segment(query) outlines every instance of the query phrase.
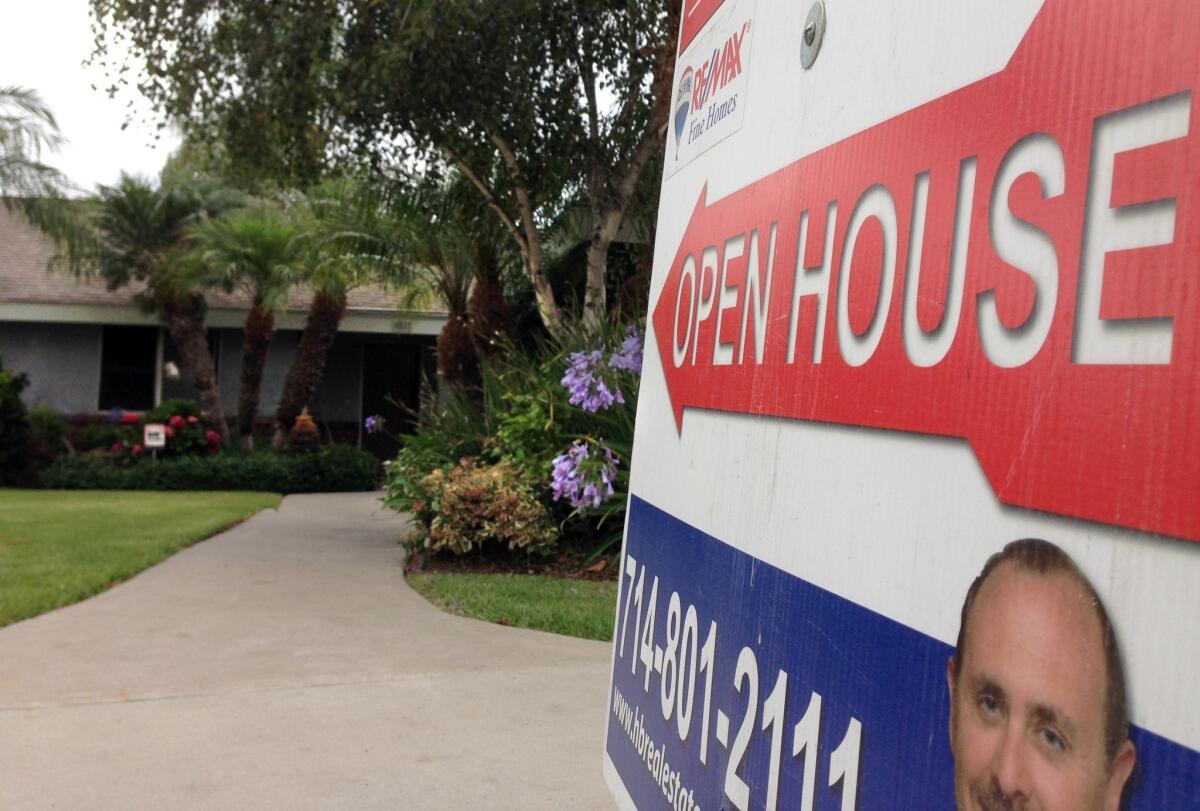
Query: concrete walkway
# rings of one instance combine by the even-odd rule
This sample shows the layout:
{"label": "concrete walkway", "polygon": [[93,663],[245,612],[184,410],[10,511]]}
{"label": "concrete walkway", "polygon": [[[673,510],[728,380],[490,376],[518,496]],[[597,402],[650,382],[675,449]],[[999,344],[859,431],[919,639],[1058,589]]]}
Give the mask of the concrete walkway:
{"label": "concrete walkway", "polygon": [[612,809],[600,772],[610,646],[451,617],[430,606],[403,583],[398,535],[403,522],[380,507],[372,494],[289,496],[280,507],[187,550],[94,599],[0,630],[0,808],[7,809],[476,809]]}

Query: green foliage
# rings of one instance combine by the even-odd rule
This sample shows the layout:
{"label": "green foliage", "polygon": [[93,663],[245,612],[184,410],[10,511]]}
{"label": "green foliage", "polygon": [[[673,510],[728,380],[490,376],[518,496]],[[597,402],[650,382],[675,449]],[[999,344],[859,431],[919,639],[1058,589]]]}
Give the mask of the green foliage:
{"label": "green foliage", "polygon": [[548,553],[557,539],[557,533],[535,491],[533,485],[514,463],[505,461],[492,465],[479,465],[474,459],[464,458],[448,472],[436,468],[420,484],[432,499],[428,509],[434,514],[426,535],[426,547],[435,552],[447,551],[459,556],[477,550],[498,547],[509,552]]}
{"label": "green foliage", "polygon": [[55,117],[36,92],[26,88],[8,86],[0,88],[0,197],[8,207],[16,199],[24,198],[33,199],[58,198],[71,187],[65,176],[42,161],[43,151],[56,151],[63,142]]}
{"label": "green foliage", "polygon": [[[106,68],[114,92],[138,74],[137,90],[156,104],[165,119],[185,124],[184,133],[203,165],[216,166],[241,185],[268,184],[303,186],[318,180],[328,162],[333,130],[330,107],[341,95],[332,62],[343,38],[343,3],[279,3],[262,0],[203,0],[183,4],[172,0],[91,0],[97,43],[96,60]],[[137,73],[130,70],[132,60],[146,60],[146,71]]]}
{"label": "green foliage", "polygon": [[74,490],[247,490],[294,493],[374,490],[378,481],[378,461],[367,452],[347,446],[330,446],[317,453],[295,454],[225,452],[209,456],[185,456],[153,460],[143,458],[131,465],[121,466],[106,458],[94,456],[77,456],[58,459],[43,472],[43,485],[48,488]]}
{"label": "green foliage", "polygon": [[26,469],[26,457],[29,447],[31,435],[30,423],[21,395],[29,383],[28,375],[7,370],[0,363],[0,483],[14,483]]}
{"label": "green foliage", "polygon": [[[626,504],[638,380],[636,374],[611,368],[605,372],[609,382],[621,388],[625,402],[593,414],[569,403],[569,394],[561,383],[571,350],[543,340],[525,348],[510,344],[482,365],[482,381],[478,392],[443,386],[439,401],[425,404],[424,419],[414,434],[403,437],[404,444],[396,459],[389,464],[386,477],[387,505],[412,514],[423,529],[414,537],[422,542],[438,522],[455,521],[439,493],[463,458],[478,458],[480,466],[501,466],[532,486],[538,499],[561,528],[563,536],[597,553],[620,538]],[[551,474],[554,459],[565,452],[575,440],[602,442],[619,460],[613,496],[597,507],[572,508],[565,502],[552,501]],[[625,336],[614,327],[606,331],[600,342],[611,352]],[[464,545],[458,554],[472,550]]]}
{"label": "green foliage", "polygon": [[271,311],[282,304],[291,286],[303,276],[304,242],[300,229],[281,205],[265,201],[255,201],[250,205],[228,211],[217,217],[201,219],[188,229],[188,256],[181,266],[200,286],[220,286],[230,293],[236,288],[242,289],[255,305]]}
{"label": "green foliage", "polygon": [[127,82],[131,64],[146,63],[137,87],[166,119],[181,126],[189,150],[200,162],[250,187],[306,187],[332,170],[367,167],[391,177],[455,166],[469,176],[478,201],[522,254],[546,327],[561,334],[562,312],[541,266],[543,231],[567,209],[578,204],[590,215],[599,280],[589,280],[585,296],[590,328],[604,316],[605,250],[620,218],[634,206],[638,178],[663,144],[677,20],[671,4],[652,0],[510,0],[501,4],[468,0],[413,0],[401,3],[278,3],[261,0],[202,0],[181,4],[172,0],[92,0],[97,60],[109,68],[116,88]]}
{"label": "green foliage", "polygon": [[28,418],[31,430],[28,448],[28,462],[34,476],[55,458],[62,455],[68,451],[66,440],[68,432],[68,421],[55,409],[43,406],[28,409]]}
{"label": "green foliage", "polygon": [[116,444],[123,444],[131,439],[132,435],[129,428],[121,425],[106,423],[93,423],[72,428],[68,435],[68,440],[73,448],[77,453],[86,453],[94,451],[102,451],[106,452]]}
{"label": "green foliage", "polygon": [[[412,514],[427,529],[435,515],[432,509],[433,493],[424,486],[425,479],[436,470],[448,471],[462,458],[479,456],[490,433],[489,423],[484,413],[467,393],[456,387],[444,386],[440,392],[432,394],[421,407],[422,421],[414,434],[404,436],[402,446],[396,458],[387,465],[384,485],[386,490],[385,505]],[[425,386],[422,390],[431,391],[433,387]]]}
{"label": "green foliage", "polygon": [[611,581],[589,581],[530,575],[498,574],[477,575],[463,574],[422,573],[408,575],[409,584],[434,604],[457,615],[511,626],[529,628],[586,639],[611,641],[618,585]]}
{"label": "green foliage", "polygon": [[123,174],[114,186],[100,186],[96,205],[78,208],[75,220],[49,231],[65,251],[59,260],[80,276],[97,275],[112,291],[135,281],[146,284],[147,290],[141,301],[151,309],[158,310],[163,298],[180,292],[185,280],[177,272],[179,249],[189,228],[198,222],[244,203],[244,196],[211,178],[197,178],[158,186],[144,179]]}
{"label": "green foliage", "polygon": [[134,437],[135,443],[141,443],[143,427],[148,424],[162,424],[166,426],[167,433],[166,444],[158,452],[161,457],[166,458],[209,454],[217,450],[217,443],[212,440],[212,428],[205,423],[200,407],[193,401],[182,399],[166,400],[155,408],[145,413],[136,429],[137,433]]}
{"label": "green foliage", "polygon": [[549,481],[551,462],[573,435],[586,426],[576,410],[569,405],[567,393],[560,383],[566,350],[541,340],[531,348],[522,350],[510,345],[500,359],[487,365],[484,384],[487,409],[492,416],[492,429],[486,444],[488,458],[514,461],[544,485]]}
{"label": "green foliage", "polygon": [[167,423],[173,415],[185,418],[194,416],[200,418],[202,413],[198,404],[193,400],[179,398],[164,400],[156,407],[144,412],[141,420],[142,424],[151,423]]}

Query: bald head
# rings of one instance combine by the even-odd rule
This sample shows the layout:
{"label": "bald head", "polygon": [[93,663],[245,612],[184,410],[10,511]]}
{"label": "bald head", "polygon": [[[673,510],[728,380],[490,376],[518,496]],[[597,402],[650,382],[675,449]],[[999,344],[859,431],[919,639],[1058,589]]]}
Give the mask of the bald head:
{"label": "bald head", "polygon": [[1128,724],[1124,672],[1112,625],[1102,602],[1091,584],[1067,554],[1057,546],[1045,540],[1029,538],[1011,542],[989,559],[968,590],[962,609],[958,636],[952,666],[955,678],[960,675],[965,655],[971,640],[969,631],[973,607],[982,588],[999,569],[1014,570],[1028,575],[1046,578],[1066,577],[1076,583],[1097,620],[1097,642],[1102,648],[1105,670],[1105,752],[1111,762],[1128,736]]}

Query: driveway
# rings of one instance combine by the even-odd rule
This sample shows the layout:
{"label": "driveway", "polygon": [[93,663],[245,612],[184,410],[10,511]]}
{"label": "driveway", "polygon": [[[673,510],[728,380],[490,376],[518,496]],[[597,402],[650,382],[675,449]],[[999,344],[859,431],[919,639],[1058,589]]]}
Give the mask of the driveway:
{"label": "driveway", "polygon": [[402,552],[396,541],[404,522],[379,506],[373,493],[288,496],[277,511],[267,511],[83,603],[0,629],[0,809],[310,808],[315,809],[612,809],[600,772],[609,660],[609,645],[450,617],[429,605],[402,581]]}

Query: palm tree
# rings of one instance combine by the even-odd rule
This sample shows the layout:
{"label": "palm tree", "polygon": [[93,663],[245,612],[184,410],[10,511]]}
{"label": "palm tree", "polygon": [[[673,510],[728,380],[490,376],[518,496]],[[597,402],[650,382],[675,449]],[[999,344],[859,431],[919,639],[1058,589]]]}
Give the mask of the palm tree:
{"label": "palm tree", "polygon": [[453,174],[445,184],[418,192],[400,204],[399,211],[406,228],[408,252],[448,311],[447,320],[437,339],[438,374],[448,382],[477,383],[479,355],[489,353],[502,344],[495,338],[509,329],[508,314],[500,282],[505,265],[505,238],[461,176]]}
{"label": "palm tree", "polygon": [[60,172],[41,161],[43,151],[55,151],[64,142],[53,114],[35,91],[15,86],[0,87],[0,193],[8,204],[15,198],[34,200],[49,197],[58,198],[70,185]]}
{"label": "palm tree", "polygon": [[204,321],[206,308],[203,296],[180,269],[189,226],[233,207],[242,197],[213,180],[201,179],[156,186],[142,179],[123,174],[115,186],[100,186],[97,201],[69,207],[70,216],[38,223],[58,242],[61,252],[57,259],[79,276],[99,276],[111,291],[135,282],[145,284],[138,298],[142,305],[159,316],[180,354],[181,363],[192,380],[200,400],[226,444],[229,437]]}
{"label": "palm tree", "polygon": [[302,335],[285,379],[276,415],[276,426],[273,444],[279,448],[285,443],[288,432],[317,389],[323,374],[326,359],[344,315],[349,291],[372,280],[403,284],[410,278],[401,242],[398,221],[388,210],[386,200],[377,189],[353,178],[337,178],[324,182],[299,199],[293,210],[300,228],[305,234],[305,280],[314,292]]}
{"label": "palm tree", "polygon": [[253,449],[253,431],[258,409],[262,376],[275,328],[275,311],[284,304],[289,290],[296,280],[303,257],[302,236],[281,207],[270,203],[261,203],[197,223],[188,233],[194,244],[189,258],[193,276],[230,291],[241,289],[251,298],[251,306],[245,322],[237,422],[239,436],[244,450]]}
{"label": "palm tree", "polygon": [[57,151],[64,141],[54,116],[35,91],[15,86],[0,87],[0,200],[7,209],[19,208],[31,222],[51,235],[73,233],[73,212],[66,202],[66,195],[77,189],[60,171],[42,162],[43,153]]}

